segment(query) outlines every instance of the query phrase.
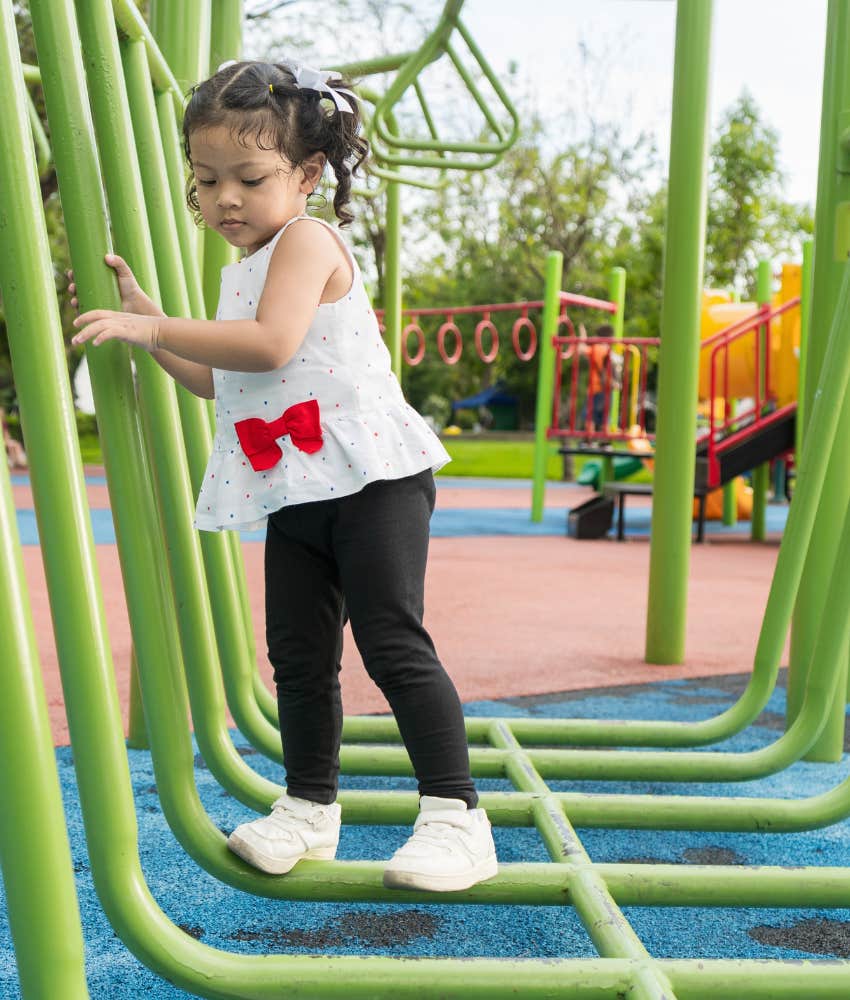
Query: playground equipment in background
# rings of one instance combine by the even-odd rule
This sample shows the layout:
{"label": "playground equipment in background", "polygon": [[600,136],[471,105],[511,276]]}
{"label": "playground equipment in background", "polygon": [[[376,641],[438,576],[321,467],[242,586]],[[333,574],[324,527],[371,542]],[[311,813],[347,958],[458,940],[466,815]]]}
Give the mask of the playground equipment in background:
{"label": "playground equipment in background", "polygon": [[[735,301],[729,292],[705,289],[702,299],[700,336],[701,344],[698,395],[698,449],[729,429],[744,428],[751,413],[769,407],[790,413],[789,406],[797,406],[801,326],[799,308],[803,268],[799,264],[785,263],[781,269],[780,286],[773,299],[767,344],[769,351],[760,380],[762,400],[753,399],[757,389],[756,371],[760,361],[761,342],[754,337],[752,343],[738,336],[752,329],[749,325],[760,312],[756,303]],[[608,427],[589,431],[590,399],[585,400],[583,428],[576,416],[579,385],[587,384],[587,375],[579,376],[578,368],[583,359],[571,345],[560,356],[572,363],[571,393],[565,406],[569,414],[569,437],[578,440],[610,439],[609,429],[630,453],[605,459],[590,457],[576,481],[599,490],[604,479],[620,481],[645,468],[652,468],[651,460],[638,461],[634,453],[650,451],[654,434],[646,432],[647,416],[635,421],[635,407],[647,404],[646,374],[635,369],[645,363],[646,354],[630,343],[624,350],[615,339],[591,341],[606,344],[608,358],[632,354],[632,366],[625,365],[624,382],[633,386],[629,412],[618,418],[611,401],[618,389],[613,365],[608,361],[602,381]],[[706,520],[723,519],[724,508],[719,469],[715,464],[707,482],[716,488],[707,493]],[[738,519],[749,519],[752,509],[752,491],[737,476],[734,497]],[[718,373],[718,356],[722,350],[722,375]],[[554,420],[559,420],[560,408],[556,402]],[[620,422],[629,429],[622,435]],[[714,461],[719,463],[717,450],[713,451]],[[790,452],[783,452],[779,459],[787,458]]]}
{"label": "playground equipment in background", "polygon": [[[850,379],[850,264],[845,276],[812,406],[807,443],[747,691],[729,711],[692,725],[663,720],[469,719],[474,775],[510,780],[513,792],[484,792],[482,802],[496,825],[535,826],[553,858],[550,865],[504,865],[494,880],[439,902],[575,906],[601,957],[594,960],[403,960],[374,957],[230,954],[206,945],[170,922],[147,888],[139,860],[137,827],[76,435],[11,0],[0,0],[0,76],[7,99],[0,104],[0,222],[19,253],[0,256],[0,274],[93,879],[111,924],[133,953],[179,987],[207,997],[276,998],[283,988],[301,996],[398,1000],[436,993],[454,1000],[469,996],[681,997],[744,1000],[748,994],[844,1000],[850,989],[850,962],[659,961],[649,954],[620,908],[628,905],[845,906],[850,870],[593,863],[574,826],[789,831],[827,825],[850,815],[850,782],[805,800],[552,792],[546,780],[738,781],[778,771],[802,757],[820,737],[843,677],[837,665],[850,640],[850,520],[845,509],[815,651],[800,713],[778,741],[753,753],[610,751],[608,746],[698,748],[740,732],[758,716],[773,689],[812,534],[826,515],[820,502]],[[239,863],[197,798],[188,710],[204,762],[226,793],[261,811],[280,793],[236,751],[226,727],[225,699],[241,730],[257,749],[279,760],[273,701],[258,680],[232,552],[221,538],[199,544],[191,525],[188,448],[207,413],[178,410],[172,386],[143,352],[137,352],[138,397],[127,350],[116,343],[89,356],[159,799],[175,838],[204,870],[240,890],[279,899],[433,902],[433,898],[382,889],[380,864],[365,862],[304,863],[286,878],[269,878]],[[116,305],[114,283],[102,263],[113,225],[118,249],[156,297],[158,262],[164,308],[177,309],[201,283],[195,240],[175,254],[183,191],[170,71],[131,0],[115,0],[122,37],[104,0],[32,0],[30,6],[80,301]],[[0,741],[4,798],[0,853],[25,1000],[86,1000],[83,951],[54,763],[50,754],[7,473],[0,467],[0,554],[7,570],[0,585]],[[411,774],[392,718],[346,718],[341,768],[348,774]],[[345,823],[410,823],[416,812],[415,793],[347,791],[340,796]],[[710,32],[710,4],[693,0],[678,6],[675,106]],[[189,0],[155,6],[182,26],[170,39],[173,50],[196,51],[209,23]],[[560,260],[549,256],[540,342],[552,345],[562,310]],[[212,21],[213,52],[233,56],[232,20]],[[554,349],[540,366],[554,378]],[[550,394],[538,399],[547,427]],[[153,262],[151,229],[163,255]],[[141,176],[135,149],[145,153]]]}
{"label": "playground equipment in background", "polygon": [[[702,493],[709,489],[705,516],[728,517],[731,506],[734,518],[751,516],[754,497],[737,482],[741,474],[774,459],[788,459],[794,450],[800,346],[800,299],[802,268],[790,263],[782,267],[781,285],[771,304],[735,303],[727,292],[703,292],[698,413],[702,414],[704,427],[696,433],[697,475],[694,487]],[[567,453],[600,454],[593,442],[620,442],[624,452],[649,451],[655,436],[648,428],[649,397],[647,391],[648,348],[659,345],[658,340],[619,340],[615,338],[572,338],[555,337],[552,348],[558,352],[554,373],[552,420],[546,437],[579,442],[561,450]],[[602,428],[593,426],[589,391],[583,408],[579,406],[579,386],[590,381],[579,369],[591,363],[581,346],[603,343],[606,349],[603,378],[604,415]],[[619,479],[632,465],[611,449],[585,473],[585,481],[603,492],[605,483]],[[631,363],[622,364],[621,385],[615,377],[613,359],[618,352],[631,354]],[[561,369],[569,363],[569,376],[565,378]],[[724,496],[715,491],[728,485]],[[569,386],[565,403],[563,385]]]}

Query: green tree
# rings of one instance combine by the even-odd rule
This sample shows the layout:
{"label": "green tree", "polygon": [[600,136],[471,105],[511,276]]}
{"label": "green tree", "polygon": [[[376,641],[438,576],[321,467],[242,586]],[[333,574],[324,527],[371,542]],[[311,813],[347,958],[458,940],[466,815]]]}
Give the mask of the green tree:
{"label": "green tree", "polygon": [[723,288],[734,288],[748,298],[753,295],[757,262],[762,256],[773,257],[798,253],[801,235],[814,231],[811,207],[789,204],[783,195],[784,176],[779,163],[779,132],[765,121],[758,106],[750,94],[745,91],[722,115],[716,139],[712,144],[707,224],[706,283]]}
{"label": "green tree", "polygon": [[[640,183],[650,149],[645,137],[628,144],[618,129],[597,124],[583,137],[547,152],[547,135],[541,118],[531,118],[519,142],[491,170],[459,176],[413,223],[418,241],[425,246],[435,243],[439,248],[407,284],[405,306],[541,300],[543,292],[545,258],[550,249],[562,252],[564,260],[564,289],[607,299],[607,278],[612,246],[622,228],[621,215],[631,189]],[[479,361],[472,344],[475,321],[457,322],[464,334],[464,359],[451,369],[441,364],[434,351],[406,379],[407,391],[414,406],[433,393],[453,398],[471,393],[501,378],[520,399],[521,418],[527,425],[533,418],[537,362],[520,362],[509,345],[513,314],[509,321],[492,316],[501,336],[501,351],[492,366]],[[603,318],[579,309],[569,311],[575,323],[583,320],[591,331]]]}

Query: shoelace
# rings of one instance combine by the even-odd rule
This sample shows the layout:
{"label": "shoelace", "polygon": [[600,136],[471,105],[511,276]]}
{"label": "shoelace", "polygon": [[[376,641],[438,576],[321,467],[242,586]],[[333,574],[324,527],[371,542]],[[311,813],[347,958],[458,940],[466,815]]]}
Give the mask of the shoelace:
{"label": "shoelace", "polygon": [[314,827],[327,818],[327,812],[323,809],[314,810],[307,816],[302,815],[294,809],[288,808],[284,803],[275,807],[267,819],[276,830],[292,839],[296,833],[290,824],[293,818],[306,823]]}
{"label": "shoelace", "polygon": [[415,831],[411,840],[423,842],[430,845],[446,847],[452,846],[452,835],[468,834],[465,828],[441,821],[426,821]]}

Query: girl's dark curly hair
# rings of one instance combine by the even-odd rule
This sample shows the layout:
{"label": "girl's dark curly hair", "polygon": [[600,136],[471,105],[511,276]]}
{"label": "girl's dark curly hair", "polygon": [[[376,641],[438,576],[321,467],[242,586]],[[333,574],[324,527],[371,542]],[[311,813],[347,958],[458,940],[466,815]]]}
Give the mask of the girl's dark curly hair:
{"label": "girl's dark curly hair", "polygon": [[[292,71],[285,65],[253,61],[231,63],[190,90],[183,120],[183,138],[184,152],[191,172],[187,182],[186,201],[198,225],[202,221],[189,141],[190,135],[197,130],[219,126],[230,127],[234,139],[244,145],[253,139],[261,149],[275,149],[296,168],[314,153],[324,153],[335,174],[337,186],[332,206],[343,227],[354,219],[347,206],[350,199],[351,177],[368,155],[369,143],[359,134],[361,118],[356,100],[349,95],[343,95],[355,109],[354,115],[339,111],[331,100],[317,91],[297,87]],[[340,77],[331,77],[327,84],[335,89],[350,89],[352,85]]]}

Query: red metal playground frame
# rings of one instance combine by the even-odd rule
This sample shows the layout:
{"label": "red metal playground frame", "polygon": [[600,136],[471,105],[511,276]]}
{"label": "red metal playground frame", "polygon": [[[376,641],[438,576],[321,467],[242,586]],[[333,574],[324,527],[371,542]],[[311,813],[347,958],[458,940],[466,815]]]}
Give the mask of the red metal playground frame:
{"label": "red metal playground frame", "polygon": [[[567,308],[574,307],[616,314],[617,303],[560,291],[557,331],[551,342],[557,353],[549,439],[628,442],[638,437],[653,443],[655,435],[647,429],[649,350],[661,348],[660,338],[618,338],[578,337]],[[797,407],[795,402],[778,408],[772,385],[770,338],[778,334],[770,328],[773,321],[800,304],[799,296],[777,307],[762,306],[746,317],[702,342],[700,352],[709,352],[709,412],[707,429],[696,435],[696,447],[705,447],[710,488],[720,485],[720,455],[757,431],[783,419]],[[402,357],[411,368],[421,364],[426,354],[426,337],[419,320],[438,316],[442,320],[436,332],[436,344],[441,360],[450,366],[459,363],[465,344],[455,317],[479,317],[473,331],[474,350],[481,361],[490,365],[500,350],[500,333],[493,318],[516,313],[509,334],[513,351],[522,362],[534,359],[539,345],[538,324],[529,314],[543,309],[543,300],[524,301],[448,308],[415,308],[403,310]],[[752,389],[748,408],[735,410],[729,393],[730,347],[749,335],[753,341]],[[597,344],[609,345],[601,378],[605,399],[601,428],[591,428],[592,401],[588,392],[580,407],[581,388],[587,385],[587,375],[580,370],[590,364],[589,348]],[[619,385],[615,385],[614,356],[623,358]],[[408,347],[411,335],[417,340],[412,355]],[[384,332],[383,311],[377,311],[380,328]],[[527,345],[522,344],[523,332],[528,334]],[[571,365],[565,378],[564,364]]]}

